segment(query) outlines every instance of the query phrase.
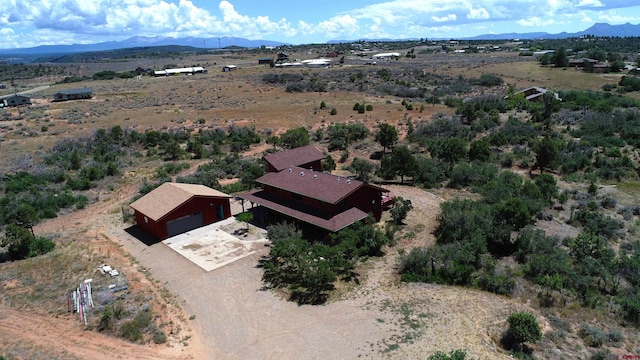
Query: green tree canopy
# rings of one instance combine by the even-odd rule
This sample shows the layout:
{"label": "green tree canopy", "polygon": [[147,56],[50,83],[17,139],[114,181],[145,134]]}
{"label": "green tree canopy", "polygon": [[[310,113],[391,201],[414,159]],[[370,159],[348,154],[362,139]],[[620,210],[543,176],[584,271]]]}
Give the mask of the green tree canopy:
{"label": "green tree canopy", "polygon": [[352,162],[353,163],[349,166],[349,170],[355,173],[358,180],[365,182],[370,182],[372,173],[375,167],[373,163],[356,157]]}
{"label": "green tree canopy", "polygon": [[538,322],[533,314],[526,312],[517,312],[509,315],[507,320],[509,324],[508,332],[515,343],[519,346],[526,342],[535,343],[542,339],[542,332]]}
{"label": "green tree canopy", "polygon": [[393,146],[398,140],[398,134],[395,126],[385,123],[381,123],[377,132],[376,131],[375,139],[383,148],[383,152],[386,152],[386,148]]}
{"label": "green tree canopy", "polygon": [[280,142],[283,148],[290,149],[305,146],[310,144],[310,137],[308,131],[303,127],[296,128],[290,129],[280,136]]}

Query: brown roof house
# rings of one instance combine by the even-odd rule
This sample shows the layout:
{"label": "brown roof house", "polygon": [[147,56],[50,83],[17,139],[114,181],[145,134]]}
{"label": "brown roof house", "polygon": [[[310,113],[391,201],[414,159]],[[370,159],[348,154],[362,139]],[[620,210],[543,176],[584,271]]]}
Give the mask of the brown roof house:
{"label": "brown roof house", "polygon": [[268,222],[292,221],[301,226],[306,226],[316,230],[336,232],[356,222],[367,218],[370,213],[379,221],[382,213],[382,194],[388,192],[388,190],[356,180],[321,172],[316,170],[316,161],[319,169],[319,159],[315,156],[303,156],[314,152],[308,147],[304,147],[274,154],[279,161],[285,158],[296,160],[295,154],[301,154],[297,162],[304,166],[296,166],[295,162],[282,169],[273,162],[273,158],[265,157],[271,171],[256,180],[262,188],[241,194],[239,197],[252,203],[261,205],[254,211],[258,220]]}
{"label": "brown roof house", "polygon": [[267,155],[262,158],[267,164],[268,171],[280,171],[291,166],[297,166],[308,169],[311,169],[315,171],[321,171],[321,160],[325,158],[325,155],[312,145],[308,145]]}
{"label": "brown roof house", "polygon": [[148,233],[161,240],[222,220],[231,216],[229,195],[203,185],[166,182],[130,205],[134,209],[137,225]]}

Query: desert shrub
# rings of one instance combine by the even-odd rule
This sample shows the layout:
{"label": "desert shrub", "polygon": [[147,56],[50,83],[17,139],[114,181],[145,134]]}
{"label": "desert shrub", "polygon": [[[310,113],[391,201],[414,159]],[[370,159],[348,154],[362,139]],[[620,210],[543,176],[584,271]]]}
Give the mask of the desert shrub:
{"label": "desert shrub", "polygon": [[454,137],[462,139],[469,139],[473,134],[470,127],[463,124],[460,117],[456,115],[451,116],[442,114],[434,114],[431,121],[421,123],[413,130],[413,141],[419,141],[422,139],[428,140],[434,138],[449,138]]}
{"label": "desert shrub", "polygon": [[117,75],[115,71],[109,70],[98,72],[96,73],[91,77],[95,80],[109,80],[114,79]]}
{"label": "desert shrub", "polygon": [[608,339],[609,342],[612,343],[616,344],[621,342],[625,340],[624,336],[620,330],[616,329],[610,329],[607,335]]}
{"label": "desert shrub", "polygon": [[494,74],[482,74],[478,79],[473,82],[477,83],[479,85],[487,87],[497,86],[503,84],[504,80],[499,76]]}
{"label": "desert shrub", "polygon": [[605,196],[601,201],[601,205],[602,207],[607,209],[611,209],[615,208],[617,204],[617,200],[614,198],[609,196]]}
{"label": "desert shrub", "polygon": [[465,140],[453,137],[451,138],[443,138],[432,140],[428,148],[432,157],[451,163],[455,163],[467,157],[467,144]]}
{"label": "desert shrub", "polygon": [[283,223],[272,224],[267,227],[267,238],[273,243],[285,239],[294,238],[298,238],[302,236],[301,232],[291,223],[281,222]]}
{"label": "desert shrub", "polygon": [[470,143],[468,155],[470,160],[473,161],[486,162],[490,160],[491,156],[491,150],[488,141],[484,140],[477,140]]}
{"label": "desert shrub", "polygon": [[562,173],[567,174],[571,174],[586,169],[591,165],[593,153],[593,146],[579,142],[573,141],[569,141],[561,151],[561,155],[560,158]]}
{"label": "desert shrub", "polygon": [[287,84],[286,89],[285,91],[290,93],[297,92],[304,92],[305,88],[305,86],[303,83],[297,82],[299,83],[291,83]]}
{"label": "desert shrub", "polygon": [[399,225],[405,220],[407,216],[409,211],[413,209],[410,199],[404,199],[401,197],[397,197],[394,206],[391,210],[391,214],[394,224]]}
{"label": "desert shrub", "polygon": [[153,341],[156,344],[163,344],[167,342],[167,337],[165,333],[161,330],[159,329],[154,330]]}
{"label": "desert shrub", "polygon": [[438,160],[422,156],[417,156],[415,163],[415,170],[413,178],[414,183],[419,184],[426,188],[437,188],[441,187],[443,182],[447,179],[447,175],[449,167],[448,165]]}
{"label": "desert shrub", "polygon": [[283,84],[291,82],[300,82],[303,80],[303,76],[299,74],[291,73],[284,73],[278,74],[274,73],[271,73],[263,75],[262,80],[263,82],[268,83],[275,84],[280,83],[278,84]]}
{"label": "desert shrub", "polygon": [[480,263],[480,255],[487,249],[482,247],[482,243],[469,243],[456,242],[439,246],[435,246],[424,248],[417,247],[401,257],[400,264],[401,280],[409,282],[425,282],[456,285],[469,285],[473,275]]}
{"label": "desert shrub", "polygon": [[496,165],[474,162],[469,163],[465,162],[460,162],[453,167],[447,187],[459,189],[458,188],[483,185],[495,178],[498,172]]}
{"label": "desert shrub", "polygon": [[112,328],[114,324],[113,317],[113,313],[109,307],[108,306],[103,309],[103,310],[100,316],[100,319],[99,323],[97,327],[98,331],[104,331],[112,329]]}
{"label": "desert shrub", "polygon": [[328,298],[329,294],[334,288],[334,282],[340,278],[347,280],[356,276],[352,271],[355,262],[359,257],[375,255],[380,252],[380,247],[389,241],[385,234],[374,227],[370,223],[357,223],[330,236],[329,245],[317,243],[313,244],[301,238],[300,234],[287,226],[270,229],[271,235],[279,240],[272,243],[269,254],[259,260],[258,267],[263,269],[262,280],[266,287],[287,290],[289,294],[289,300],[302,304],[323,304]]}
{"label": "desert shrub", "polygon": [[616,298],[616,302],[619,304],[622,318],[632,325],[637,327],[640,326],[640,292],[628,292],[620,295]]}
{"label": "desert shrub", "polygon": [[593,234],[601,235],[608,239],[617,238],[621,236],[620,232],[623,227],[623,223],[621,221],[612,218],[601,213],[584,209],[579,209],[573,214],[572,221],[580,224],[584,230]]}
{"label": "desert shrub", "polygon": [[627,76],[623,76],[620,80],[618,84],[619,86],[623,87],[625,91],[630,92],[635,91],[639,91],[640,89],[640,81],[637,77]]}
{"label": "desert shrub", "polygon": [[132,342],[137,342],[143,339],[143,333],[146,332],[151,324],[151,314],[149,310],[142,310],[136,314],[132,320],[127,321],[123,323],[120,330],[122,337]]}
{"label": "desert shrub", "polygon": [[601,331],[601,330],[594,326],[586,324],[582,324],[579,330],[578,334],[582,339],[585,344],[590,347],[599,347],[607,341],[607,335]]}
{"label": "desert shrub", "polygon": [[327,132],[330,142],[328,147],[329,151],[346,149],[350,144],[356,141],[361,140],[368,136],[370,132],[366,126],[360,123],[347,124],[343,123],[338,123],[330,125],[327,129]]}
{"label": "desert shrub", "polygon": [[504,295],[510,295],[515,287],[515,280],[511,278],[504,275],[498,275],[490,273],[484,273],[480,275],[476,281],[477,286],[481,289],[487,291],[497,294]]}
{"label": "desert shrub", "polygon": [[568,283],[572,268],[572,264],[571,259],[567,252],[559,247],[560,243],[559,240],[546,236],[542,230],[534,230],[528,227],[518,234],[516,241],[516,249],[515,256],[518,261],[525,264],[524,269],[524,273],[526,277],[533,280],[537,283],[548,288],[558,290],[564,288]]}
{"label": "desert shrub", "polygon": [[15,224],[9,224],[5,229],[5,235],[0,244],[2,247],[6,246],[8,254],[12,259],[17,260],[33,257],[48,253],[54,249],[56,243],[45,237],[34,237],[32,233],[28,230]]}
{"label": "desert shrub", "polygon": [[286,149],[290,149],[304,146],[310,144],[310,137],[309,133],[306,128],[302,127],[297,128],[289,129],[284,133],[280,137],[280,143],[282,147]]}
{"label": "desert shrub", "polygon": [[489,140],[494,146],[513,145],[522,145],[530,142],[542,132],[531,124],[526,123],[514,118],[510,118],[505,125],[492,130],[489,136]]}
{"label": "desert shrub", "polygon": [[513,166],[514,162],[514,158],[513,154],[509,153],[503,153],[500,158],[500,166],[503,168],[510,168]]}
{"label": "desert shrub", "polygon": [[538,321],[533,314],[526,312],[517,312],[509,315],[508,319],[507,319],[509,326],[507,334],[510,339],[517,348],[521,347],[523,343],[527,342],[531,343],[535,343],[541,340],[542,334]]}
{"label": "desert shrub", "polygon": [[428,357],[427,360],[474,360],[471,358],[467,359],[467,354],[465,350],[457,349],[449,352],[448,354],[444,352],[440,351],[438,351]]}
{"label": "desert shrub", "polygon": [[[576,90],[568,90],[566,91],[558,91],[559,95],[562,100],[562,107],[574,110],[581,110],[585,108],[593,109],[597,111],[608,112],[618,108],[625,108],[638,107],[639,101],[631,98],[617,95],[609,92]],[[619,84],[620,87],[624,89],[624,86]]]}

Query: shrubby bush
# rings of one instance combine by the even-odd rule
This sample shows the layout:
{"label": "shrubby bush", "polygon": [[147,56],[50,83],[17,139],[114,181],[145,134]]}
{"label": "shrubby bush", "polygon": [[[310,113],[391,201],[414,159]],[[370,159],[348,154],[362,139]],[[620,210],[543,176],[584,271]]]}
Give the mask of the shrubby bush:
{"label": "shrubby bush", "polygon": [[336,233],[330,235],[330,244],[312,243],[301,238],[301,234],[289,226],[283,225],[270,227],[268,235],[272,242],[269,254],[260,259],[258,267],[263,269],[262,281],[267,287],[287,290],[289,294],[289,300],[295,301],[299,304],[323,304],[328,298],[329,294],[334,288],[334,282],[339,279],[346,280],[352,279],[357,275],[352,271],[356,262],[361,258],[380,254],[380,248],[391,240],[386,235],[370,223],[357,223]]}
{"label": "shrubby bush", "polygon": [[466,162],[460,162],[453,167],[447,187],[459,189],[463,187],[480,186],[485,184],[495,178],[498,173],[498,169],[495,165],[475,162],[468,163]]}
{"label": "shrubby bush", "polygon": [[482,86],[489,87],[501,85],[505,82],[504,81],[500,76],[493,74],[483,74],[477,79],[472,80],[477,84]]}

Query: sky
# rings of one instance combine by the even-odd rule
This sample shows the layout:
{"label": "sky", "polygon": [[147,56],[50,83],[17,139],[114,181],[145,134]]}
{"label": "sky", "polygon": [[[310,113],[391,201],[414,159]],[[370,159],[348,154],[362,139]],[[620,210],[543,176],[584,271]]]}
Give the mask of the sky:
{"label": "sky", "polygon": [[582,31],[596,23],[623,24],[640,24],[640,5],[638,0],[389,0],[231,0],[227,1],[203,0],[0,0],[0,48],[9,49],[43,45],[84,44],[126,39],[135,36],[201,37],[205,38],[231,36],[257,40],[270,40],[293,44],[324,43],[331,40],[384,39],[452,39],[488,34],[538,32],[556,33]]}

